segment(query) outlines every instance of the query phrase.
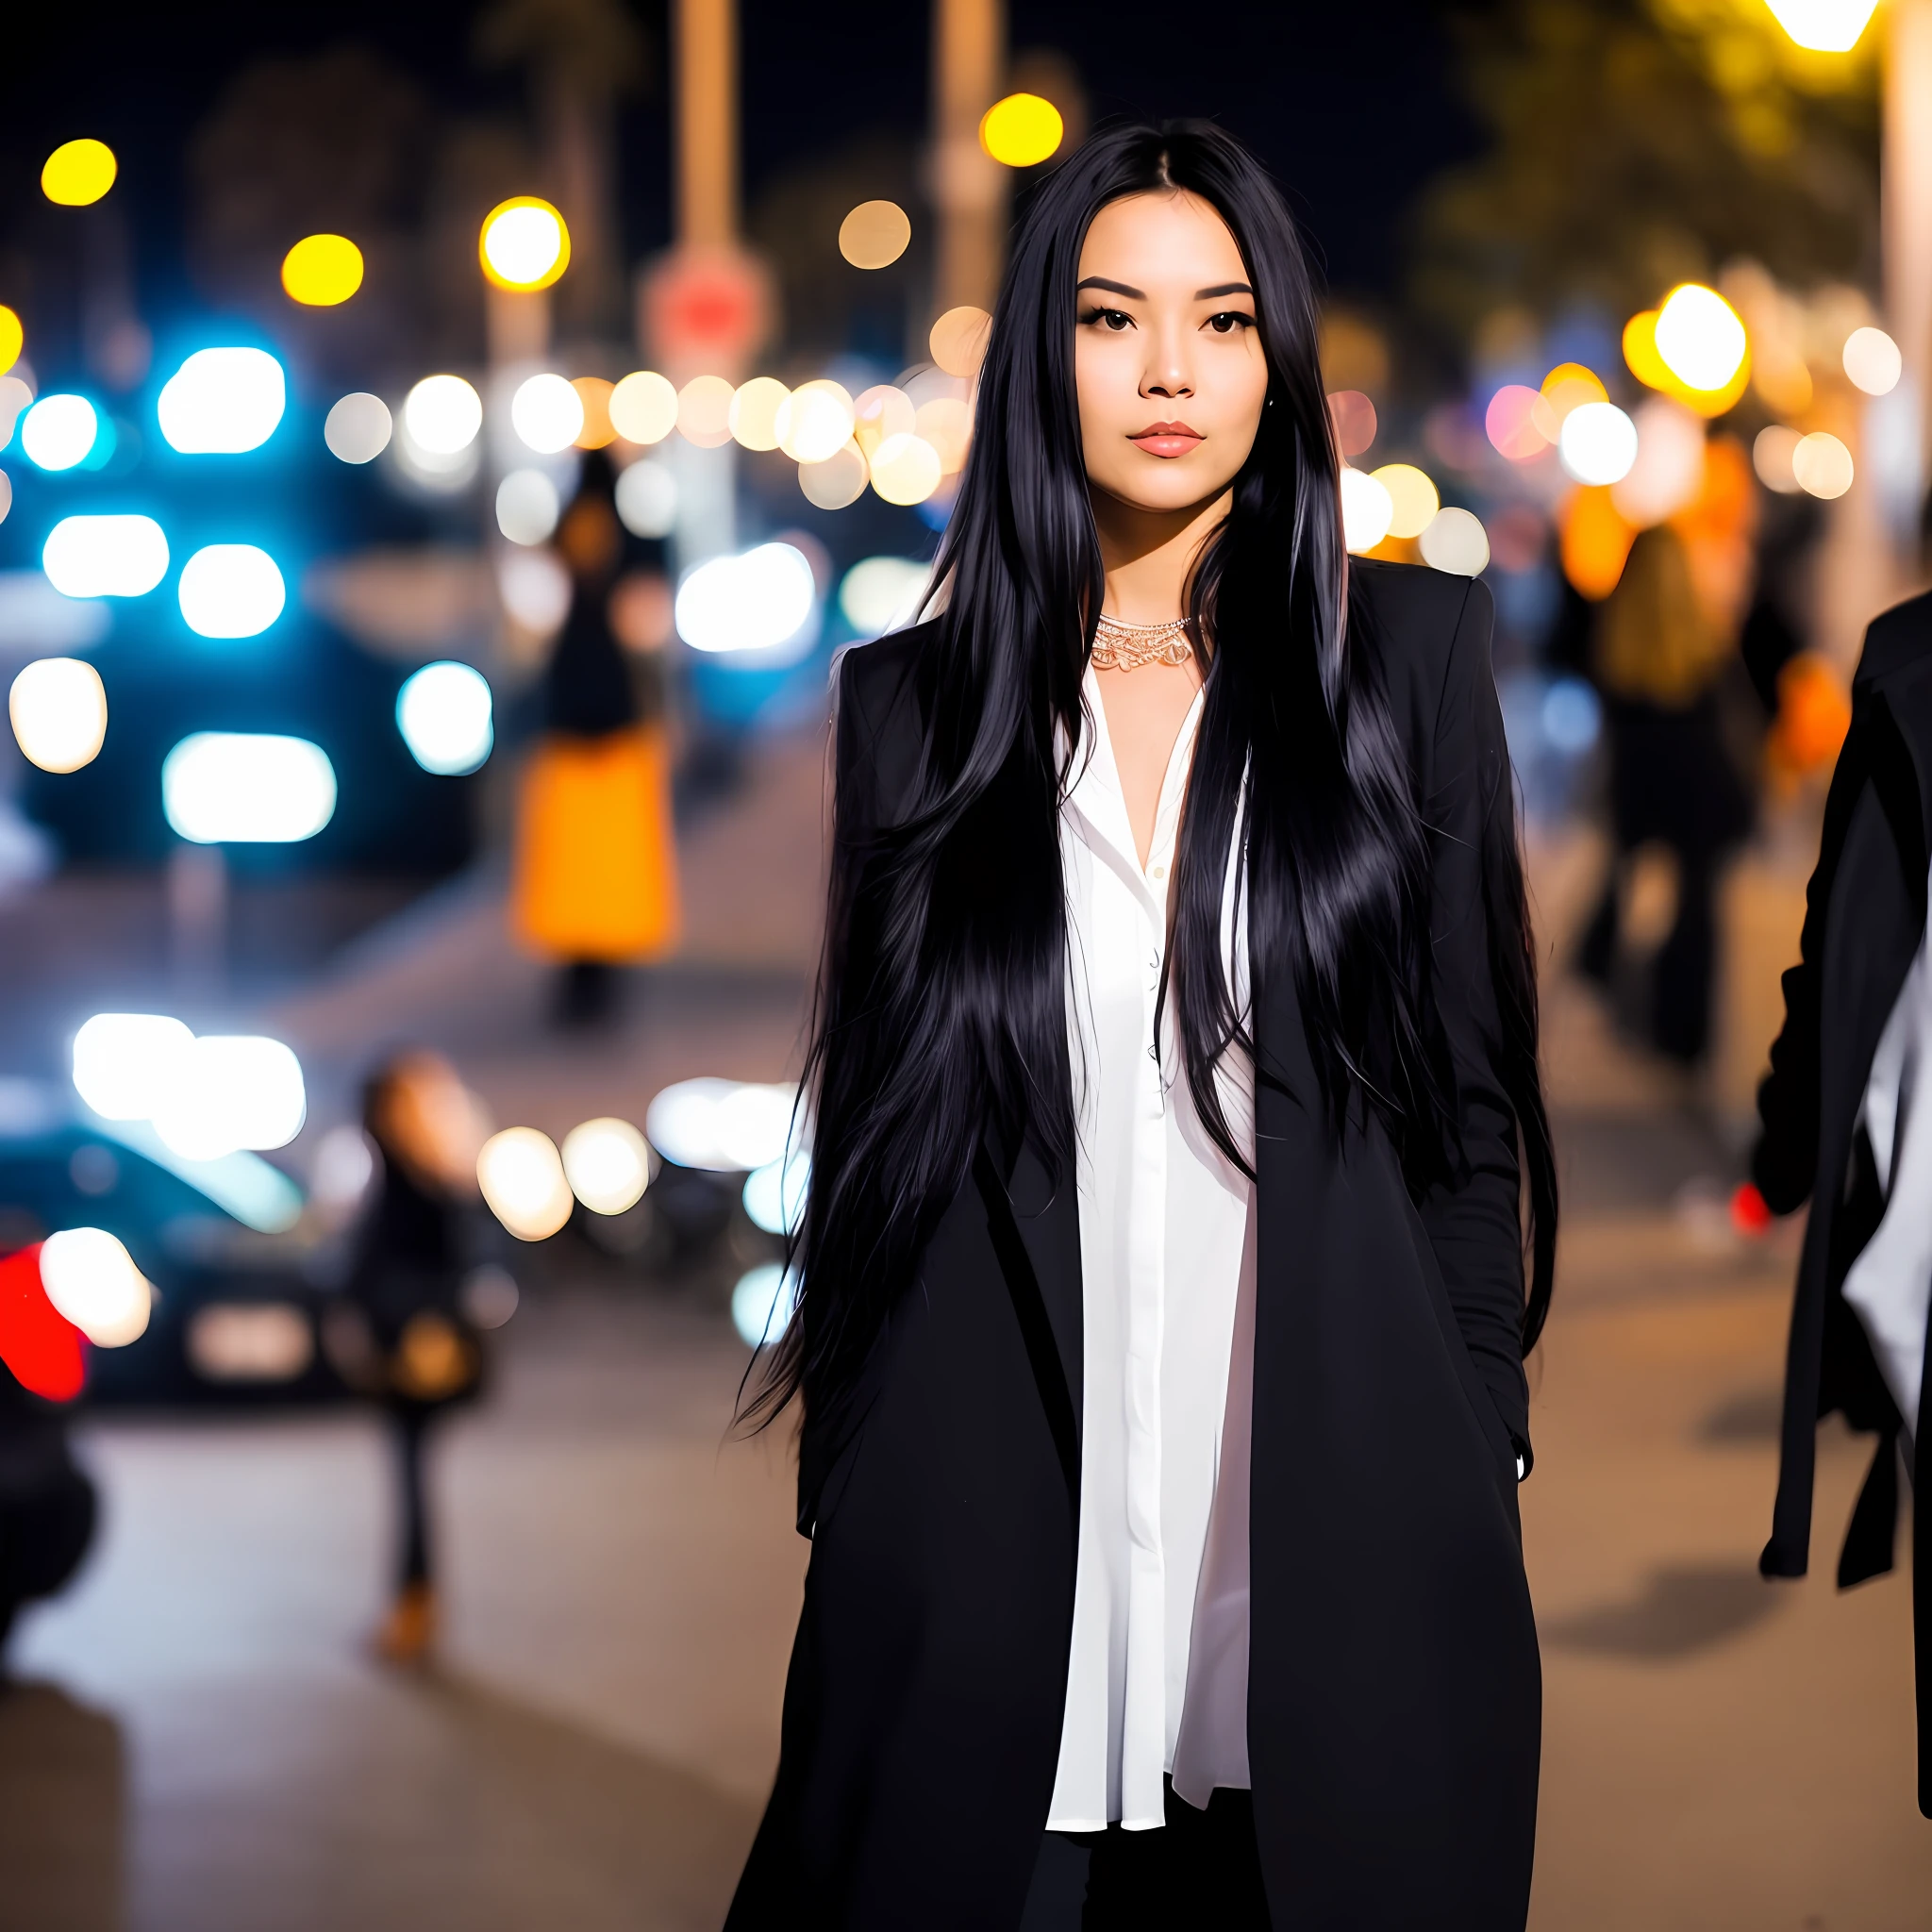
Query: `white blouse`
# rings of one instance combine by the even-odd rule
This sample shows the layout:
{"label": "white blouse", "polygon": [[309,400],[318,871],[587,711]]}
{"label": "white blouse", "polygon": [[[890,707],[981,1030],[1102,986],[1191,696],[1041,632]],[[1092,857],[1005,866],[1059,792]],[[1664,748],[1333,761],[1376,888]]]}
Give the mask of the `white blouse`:
{"label": "white blouse", "polygon": [[[1176,835],[1204,700],[1197,694],[1169,758],[1146,871],[1140,864],[1093,672],[1084,682],[1086,724],[1060,824],[1070,936],[1067,998],[1078,1133],[1077,1181],[1085,1323],[1080,1513],[1072,1649],[1058,1774],[1047,1823],[1050,1829],[1150,1828],[1164,1824],[1163,1773],[1183,1798],[1203,1807],[1215,1785],[1247,1788],[1247,1491],[1255,1253],[1252,1183],[1210,1141],[1190,1099],[1169,1007],[1158,1053],[1154,1030]],[[1231,857],[1224,900],[1223,940],[1237,1004],[1248,999],[1241,869]],[[1222,1071],[1224,1112],[1252,1163],[1252,1073],[1233,1052]]]}

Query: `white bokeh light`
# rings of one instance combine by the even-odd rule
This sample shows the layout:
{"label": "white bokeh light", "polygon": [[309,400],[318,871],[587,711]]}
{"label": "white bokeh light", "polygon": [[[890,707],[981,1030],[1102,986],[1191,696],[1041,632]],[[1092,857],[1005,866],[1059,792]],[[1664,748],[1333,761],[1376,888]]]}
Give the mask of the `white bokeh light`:
{"label": "white bokeh light", "polygon": [[909,621],[930,579],[931,566],[917,559],[882,556],[862,559],[845,572],[838,592],[839,610],[860,637],[874,637]]}
{"label": "white bokeh light", "polygon": [[620,519],[633,535],[646,539],[660,539],[670,535],[675,525],[678,504],[678,491],[675,475],[667,463],[642,458],[629,465],[619,475],[615,488],[615,503]]}
{"label": "white bokeh light", "polygon": [[776,1342],[789,1325],[797,1302],[797,1277],[779,1263],[765,1263],[747,1271],[738,1281],[732,1292],[731,1307],[733,1325],[746,1345],[756,1348]]}
{"label": "white bokeh light", "polygon": [[286,407],[286,382],[281,364],[264,350],[249,347],[220,347],[201,350],[190,356],[161,390],[156,409],[163,437],[175,450],[187,454],[240,454],[265,444],[280,422]]}
{"label": "white bokeh light", "polygon": [[168,543],[160,525],[146,515],[74,515],[57,522],[43,545],[41,561],[47,578],[60,594],[75,598],[142,596],[156,588],[166,575],[170,560]]}
{"label": "white bokeh light", "polygon": [[409,391],[402,408],[406,434],[418,449],[432,457],[451,458],[464,452],[475,441],[483,421],[483,407],[480,395],[470,382],[453,375],[441,374],[423,378]]}
{"label": "white bokeh light", "polygon": [[529,448],[541,454],[557,454],[572,445],[584,429],[583,401],[567,378],[553,373],[540,373],[525,379],[514,392],[510,406],[511,425],[519,439]]}
{"label": "white bokeh light", "polygon": [[774,1235],[789,1235],[799,1226],[808,1191],[810,1169],[809,1154],[797,1148],[787,1157],[766,1164],[747,1175],[741,1197],[748,1218],[764,1232]]}
{"label": "white bokeh light", "polygon": [[558,1232],[570,1219],[574,1197],[558,1149],[545,1134],[531,1127],[508,1127],[490,1137],[477,1159],[477,1180],[487,1205],[509,1233],[525,1241],[537,1241]]}
{"label": "white bokeh light", "polygon": [[93,405],[84,397],[70,393],[56,393],[42,397],[26,410],[19,431],[23,451],[40,469],[58,473],[75,468],[90,455],[99,433],[99,418]]}
{"label": "white bokeh light", "polygon": [[1490,547],[1486,532],[1478,517],[1464,508],[1450,507],[1441,508],[1421,534],[1418,546],[1424,564],[1445,574],[1473,577],[1480,575],[1490,561]]}
{"label": "white bokeh light", "polygon": [[287,1145],[300,1131],[306,1118],[306,1088],[298,1058],[285,1043],[265,1036],[217,1036],[196,1037],[188,1047],[151,1118],[164,1144],[184,1159],[214,1159],[242,1150],[265,1151]]}
{"label": "white bokeh light", "polygon": [[1388,536],[1394,514],[1394,504],[1387,488],[1373,475],[1344,464],[1340,478],[1344,540],[1346,548],[1354,554],[1374,549]]}
{"label": "white bokeh light", "polygon": [[110,1121],[150,1120],[179,1078],[193,1035],[180,1020],[162,1015],[133,1013],[99,1013],[92,1017],[76,1031],[72,1049],[72,1079],[78,1096],[96,1115]]}
{"label": "white bokeh light", "polygon": [[1890,393],[1903,375],[1903,358],[1898,344],[1887,332],[1874,326],[1864,326],[1852,331],[1843,346],[1841,360],[1847,377],[1862,391],[1876,397]]}
{"label": "white bokeh light", "polygon": [[193,842],[296,842],[317,835],[332,818],[338,794],[334,771],[325,752],[311,741],[282,735],[202,732],[184,738],[166,755],[160,774],[167,822],[179,837]]}
{"label": "white bokeh light", "polygon": [[325,443],[338,459],[351,465],[367,464],[382,453],[391,441],[393,425],[390,409],[379,396],[359,391],[341,397],[329,411],[324,425]]}
{"label": "white bokeh light", "polygon": [[739,555],[715,558],[692,570],[679,588],[675,604],[677,632],[691,647],[707,653],[772,652],[792,645],[801,657],[815,640],[816,587],[809,560],[792,545],[772,541]]}
{"label": "white bokeh light", "polygon": [[1639,455],[1638,428],[1629,416],[1613,403],[1589,403],[1570,411],[1561,426],[1558,447],[1562,468],[1575,480],[1589,486],[1615,485],[1630,472]]}
{"label": "white bokeh light", "polygon": [[492,699],[490,685],[481,674],[465,663],[444,660],[423,666],[403,684],[396,702],[397,725],[412,758],[422,769],[439,775],[461,775],[477,770],[488,758],[493,746]]}
{"label": "white bokeh light", "polygon": [[97,1347],[111,1348],[130,1344],[146,1330],[152,1307],[152,1290],[122,1242],[112,1233],[94,1227],[78,1227],[50,1234],[42,1245],[38,1263],[42,1285],[52,1307]]}
{"label": "white bokeh light", "polygon": [[250,544],[219,544],[203,547],[189,558],[182,570],[177,594],[183,619],[195,634],[212,639],[235,639],[259,635],[275,623],[286,607],[286,586],[278,567],[264,550]]}
{"label": "white bokeh light", "polygon": [[669,1160],[679,1166],[719,1172],[750,1172],[780,1158],[785,1153],[796,1105],[796,1088],[790,1085],[737,1082],[712,1077],[700,1077],[668,1086],[654,1098],[645,1117],[648,1141]]}
{"label": "white bokeh light", "polygon": [[561,1161],[575,1197],[590,1211],[608,1216],[624,1213],[643,1197],[649,1179],[648,1152],[644,1137],[632,1124],[611,1116],[584,1122],[571,1131],[562,1143]]}
{"label": "white bokeh light", "polygon": [[556,528],[560,512],[560,499],[556,484],[542,471],[527,468],[511,471],[498,485],[495,499],[495,512],[499,530],[508,541],[525,547],[545,542]]}
{"label": "white bokeh light", "polygon": [[108,720],[106,691],[98,672],[84,660],[69,658],[49,658],[27,664],[15,677],[8,692],[9,720],[21,751],[37,768],[61,774],[83,768],[99,754]]}

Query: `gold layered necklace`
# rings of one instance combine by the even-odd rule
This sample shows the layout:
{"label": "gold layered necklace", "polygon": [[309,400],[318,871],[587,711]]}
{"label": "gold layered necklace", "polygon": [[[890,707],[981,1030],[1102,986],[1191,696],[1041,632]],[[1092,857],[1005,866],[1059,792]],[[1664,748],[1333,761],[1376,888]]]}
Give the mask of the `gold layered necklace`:
{"label": "gold layered necklace", "polygon": [[1129,625],[1104,614],[1099,617],[1091,660],[1097,669],[1131,671],[1155,662],[1175,667],[1188,661],[1193,654],[1185,618],[1152,625]]}

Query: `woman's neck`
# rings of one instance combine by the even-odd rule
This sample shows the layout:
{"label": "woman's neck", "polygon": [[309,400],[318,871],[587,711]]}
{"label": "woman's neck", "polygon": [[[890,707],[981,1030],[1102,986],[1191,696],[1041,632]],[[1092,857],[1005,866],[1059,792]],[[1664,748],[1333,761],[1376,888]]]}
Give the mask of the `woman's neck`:
{"label": "woman's neck", "polygon": [[1208,502],[1174,510],[1149,510],[1126,504],[1097,490],[1091,494],[1105,574],[1104,613],[1126,625],[1143,625],[1166,623],[1185,614],[1189,581],[1203,547],[1226,516],[1233,493],[1226,491]]}

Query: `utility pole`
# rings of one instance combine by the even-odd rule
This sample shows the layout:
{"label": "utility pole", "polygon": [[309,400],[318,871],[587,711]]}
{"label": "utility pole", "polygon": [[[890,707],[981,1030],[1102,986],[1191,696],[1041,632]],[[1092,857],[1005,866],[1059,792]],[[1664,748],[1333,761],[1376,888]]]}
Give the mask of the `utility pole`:
{"label": "utility pole", "polygon": [[1006,23],[1003,0],[932,0],[932,111],[931,197],[939,218],[933,314],[962,305],[991,308],[1004,263],[1009,173],[983,151],[977,135],[981,118],[998,98],[1006,64]]}
{"label": "utility pole", "polygon": [[738,27],[735,0],[677,0],[675,37],[677,237],[683,243],[724,247],[737,242],[739,222],[738,95]]}

